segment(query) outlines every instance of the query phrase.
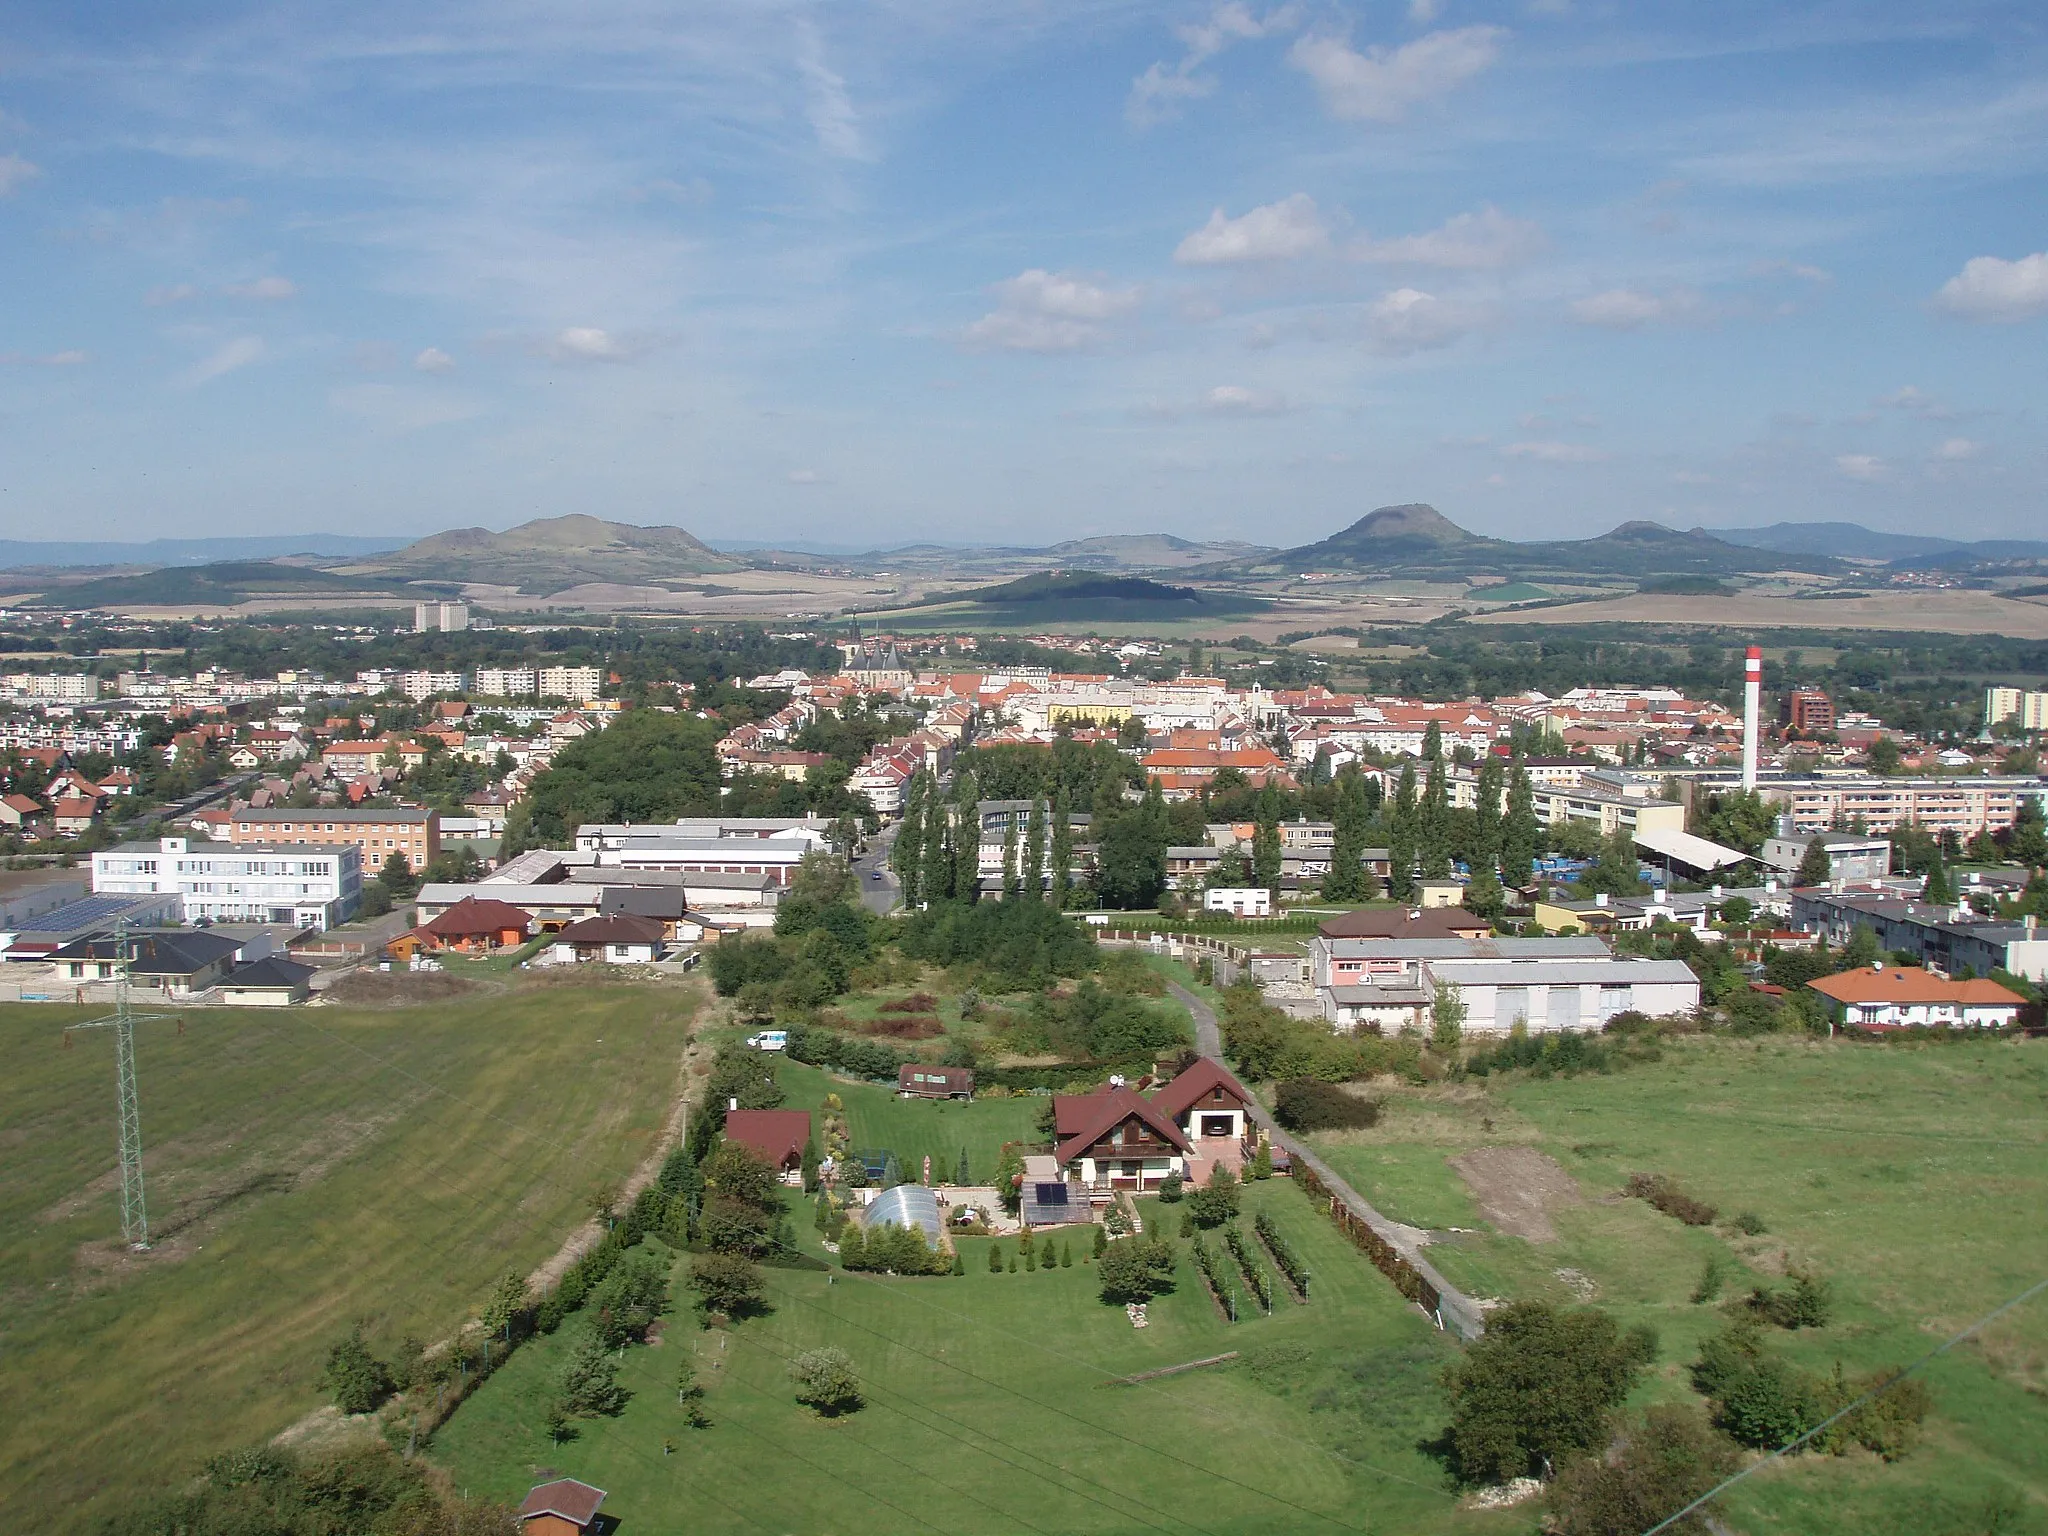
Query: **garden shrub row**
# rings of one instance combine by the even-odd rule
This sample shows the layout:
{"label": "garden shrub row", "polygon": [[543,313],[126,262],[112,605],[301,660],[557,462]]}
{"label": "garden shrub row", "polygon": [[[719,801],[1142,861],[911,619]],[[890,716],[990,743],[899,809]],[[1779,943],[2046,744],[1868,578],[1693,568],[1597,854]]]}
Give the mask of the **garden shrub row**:
{"label": "garden shrub row", "polygon": [[879,1080],[895,1080],[900,1065],[917,1059],[913,1054],[896,1050],[876,1041],[793,1022],[788,1027],[787,1054],[791,1060],[840,1071],[850,1076]]}
{"label": "garden shrub row", "polygon": [[1694,1386],[1712,1402],[1714,1422],[1740,1444],[1756,1449],[1777,1449],[1809,1431],[1869,1392],[1877,1394],[1817,1435],[1806,1447],[1838,1455],[1860,1446],[1890,1461],[1909,1451],[1933,1402],[1927,1388],[1918,1378],[1893,1379],[1896,1373],[1882,1371],[1857,1379],[1847,1378],[1838,1362],[1832,1376],[1815,1375],[1763,1350],[1756,1320],[1745,1318],[1704,1341],[1690,1372]]}
{"label": "garden shrub row", "polygon": [[840,1263],[845,1270],[883,1272],[905,1275],[958,1273],[955,1257],[932,1247],[920,1229],[885,1222],[870,1230],[848,1221],[839,1234]]}
{"label": "garden shrub row", "polygon": [[1709,1226],[1717,1219],[1718,1207],[1688,1194],[1666,1175],[1639,1173],[1630,1174],[1625,1189],[1626,1194],[1645,1201],[1657,1209],[1689,1226]]}
{"label": "garden shrub row", "polygon": [[1234,1225],[1225,1228],[1225,1240],[1247,1285],[1262,1311],[1270,1314],[1273,1309],[1272,1282],[1240,1228]]}
{"label": "garden shrub row", "polygon": [[1262,1211],[1254,1216],[1254,1229],[1276,1265],[1301,1297],[1305,1300],[1309,1293],[1310,1273],[1266,1213]]}
{"label": "garden shrub row", "polygon": [[1198,1269],[1228,1320],[1233,1323],[1239,1320],[1240,1307],[1235,1286],[1217,1256],[1216,1250],[1208,1243],[1196,1239],[1192,1246]]}

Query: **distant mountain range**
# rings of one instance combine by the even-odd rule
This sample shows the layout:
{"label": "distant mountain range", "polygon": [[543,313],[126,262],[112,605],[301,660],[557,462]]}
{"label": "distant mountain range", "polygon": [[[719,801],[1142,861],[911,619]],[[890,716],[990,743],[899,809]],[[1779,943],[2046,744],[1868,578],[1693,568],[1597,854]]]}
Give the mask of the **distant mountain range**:
{"label": "distant mountain range", "polygon": [[1782,570],[1831,575],[1843,567],[1830,556],[1752,549],[1698,530],[1683,532],[1649,521],[1631,521],[1591,539],[1519,542],[1473,534],[1424,503],[1377,508],[1345,529],[1319,542],[1210,567],[1189,575],[1250,576],[1321,572],[1465,582],[1476,578],[1583,577],[1639,579],[1672,575],[1716,576]]}
{"label": "distant mountain range", "polygon": [[1725,529],[1695,528],[1692,532],[1742,546],[1780,552],[1898,563],[1928,557],[1959,556],[1990,561],[2048,557],[2048,541],[2010,540],[1959,541],[1947,538],[1876,531],[1852,522],[1782,522],[1767,526]]}
{"label": "distant mountain range", "polygon": [[1145,577],[1078,570],[1045,570],[993,586],[934,595],[889,615],[888,622],[894,625],[916,610],[930,610],[930,623],[1039,624],[1072,620],[1137,623],[1212,618],[1262,611],[1272,605],[1266,600],[1229,592],[1160,582]]}
{"label": "distant mountain range", "polygon": [[408,542],[402,537],[376,537],[315,533],[288,535],[153,540],[145,542],[0,540],[0,569],[140,566],[153,568],[227,561],[263,560],[291,556],[343,557],[367,555],[400,548]]}

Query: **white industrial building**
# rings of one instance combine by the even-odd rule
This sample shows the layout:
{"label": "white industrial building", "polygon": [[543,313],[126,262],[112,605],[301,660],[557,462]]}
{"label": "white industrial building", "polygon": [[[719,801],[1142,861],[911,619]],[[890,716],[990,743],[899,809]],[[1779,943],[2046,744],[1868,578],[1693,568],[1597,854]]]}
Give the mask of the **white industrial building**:
{"label": "white industrial building", "polygon": [[353,845],[270,844],[192,845],[183,837],[165,837],[154,843],[132,843],[91,855],[94,894],[176,893],[181,899],[184,921],[275,923],[322,930],[346,922],[356,911],[361,899],[361,851]]}

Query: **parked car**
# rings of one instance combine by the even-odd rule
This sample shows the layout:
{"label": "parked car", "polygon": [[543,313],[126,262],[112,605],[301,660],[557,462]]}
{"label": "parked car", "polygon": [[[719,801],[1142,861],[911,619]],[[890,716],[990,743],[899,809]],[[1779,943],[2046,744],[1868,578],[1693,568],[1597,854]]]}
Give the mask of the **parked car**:
{"label": "parked car", "polygon": [[745,1044],[751,1048],[764,1051],[786,1051],[788,1044],[788,1033],[784,1029],[759,1032],[747,1037]]}

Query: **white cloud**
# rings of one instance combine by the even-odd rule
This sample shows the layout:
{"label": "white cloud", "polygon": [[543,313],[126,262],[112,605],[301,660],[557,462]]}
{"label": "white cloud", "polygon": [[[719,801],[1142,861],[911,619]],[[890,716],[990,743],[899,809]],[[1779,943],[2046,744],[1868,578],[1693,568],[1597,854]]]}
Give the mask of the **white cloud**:
{"label": "white cloud", "polygon": [[1523,441],[1504,445],[1499,451],[1506,456],[1554,464],[1583,464],[1603,461],[1611,456],[1607,452],[1590,445],[1558,441]]}
{"label": "white cloud", "polygon": [[1405,287],[1388,292],[1369,306],[1366,313],[1367,342],[1371,349],[1394,356],[1450,346],[1465,335],[1484,327],[1488,318],[1484,311],[1416,289]]}
{"label": "white cloud", "polygon": [[147,291],[144,297],[145,304],[152,307],[159,307],[189,301],[198,297],[199,290],[192,284],[174,284],[154,287]]}
{"label": "white cloud", "polygon": [[1946,461],[1960,461],[1977,457],[1983,450],[1984,444],[1964,437],[1951,437],[1940,443],[1934,450],[1934,457]]}
{"label": "white cloud", "polygon": [[417,371],[425,373],[445,373],[453,371],[457,366],[453,357],[441,348],[430,346],[420,351],[413,360],[412,367]]}
{"label": "white cloud", "polygon": [[2048,252],[2040,252],[2011,261],[1986,255],[1968,260],[1960,272],[1943,285],[1935,297],[1936,305],[1961,319],[1993,323],[2012,323],[2048,313]]}
{"label": "white cloud", "polygon": [[1878,398],[1877,405],[1902,411],[1924,420],[1947,420],[1954,416],[1954,411],[1929,393],[1911,385],[1905,385]]}
{"label": "white cloud", "polygon": [[0,196],[10,195],[42,174],[40,167],[16,154],[0,155]]}
{"label": "white cloud", "polygon": [[9,352],[0,354],[0,365],[18,365],[60,367],[82,366],[92,361],[89,353],[80,349],[67,349],[46,355],[33,355]]}
{"label": "white cloud", "polygon": [[1442,9],[1442,0],[1410,0],[1408,7],[1408,15],[1411,22],[1417,25],[1429,25],[1437,19]]}
{"label": "white cloud", "polygon": [[1845,477],[1864,482],[1874,482],[1888,478],[1891,467],[1880,457],[1864,454],[1844,454],[1836,456],[1834,462],[1837,469]]}
{"label": "white cloud", "polygon": [[1186,236],[1173,253],[1175,262],[1192,265],[1211,265],[1293,259],[1329,249],[1329,235],[1314,200],[1306,193],[1297,193],[1278,202],[1254,208],[1237,219],[1227,218],[1222,207],[1215,208],[1206,224]]}
{"label": "white cloud", "polygon": [[434,389],[378,383],[364,383],[339,387],[330,392],[329,401],[333,408],[360,419],[383,432],[406,433],[474,418],[483,413],[480,404]]}
{"label": "white cloud", "polygon": [[1290,409],[1288,401],[1278,393],[1234,385],[1221,385],[1210,389],[1201,399],[1199,408],[1211,414],[1245,416],[1268,416],[1281,414]]}
{"label": "white cloud", "polygon": [[550,354],[559,360],[581,360],[614,361],[623,359],[630,355],[630,350],[622,341],[606,330],[593,327],[569,327],[561,330],[555,335],[549,348]]}
{"label": "white cloud", "polygon": [[1137,126],[1148,126],[1174,118],[1185,102],[1212,94],[1217,83],[1214,77],[1197,73],[1202,66],[1238,41],[1254,41],[1292,30],[1301,23],[1302,6],[1290,2],[1259,17],[1238,0],[1216,5],[1205,21],[1184,25],[1175,29],[1186,50],[1178,63],[1155,62],[1134,80],[1126,105],[1126,118]]}
{"label": "white cloud", "polygon": [[270,301],[289,299],[297,295],[298,291],[295,282],[280,276],[266,276],[247,283],[226,285],[222,291],[227,297]]}
{"label": "white cloud", "polygon": [[1474,26],[1431,33],[1395,49],[1377,45],[1359,53],[1344,38],[1328,35],[1302,37],[1289,52],[1289,61],[1316,82],[1328,111],[1345,120],[1392,122],[1401,120],[1412,107],[1450,92],[1489,67],[1497,58],[1506,30],[1495,26]]}
{"label": "white cloud", "polygon": [[797,64],[805,85],[807,102],[806,115],[821,148],[835,158],[858,160],[868,157],[856,116],[843,77],[831,69],[825,61],[822,42],[814,25],[804,22],[798,29],[799,50]]}
{"label": "white cloud", "polygon": [[961,339],[971,347],[1042,352],[1078,351],[1102,339],[1105,323],[1135,309],[1142,299],[1141,288],[1113,289],[1073,274],[1032,269],[991,286],[998,307],[966,328]]}
{"label": "white cloud", "polygon": [[1512,218],[1490,204],[1475,212],[1455,215],[1437,229],[1418,234],[1379,240],[1361,238],[1349,247],[1348,254],[1361,261],[1472,270],[1503,267],[1525,259],[1544,248],[1546,241],[1542,229],[1534,222]]}
{"label": "white cloud", "polygon": [[1699,298],[1688,291],[1678,290],[1661,295],[1633,289],[1616,288],[1575,301],[1570,306],[1571,317],[1580,324],[1613,329],[1635,329],[1651,324],[1687,318],[1699,310]]}
{"label": "white cloud", "polygon": [[795,485],[814,485],[823,483],[823,479],[817,471],[810,469],[797,469],[788,472],[786,478],[789,483]]}
{"label": "white cloud", "polygon": [[188,387],[196,387],[259,361],[268,354],[262,338],[254,336],[243,336],[226,341],[182,375],[182,382]]}

